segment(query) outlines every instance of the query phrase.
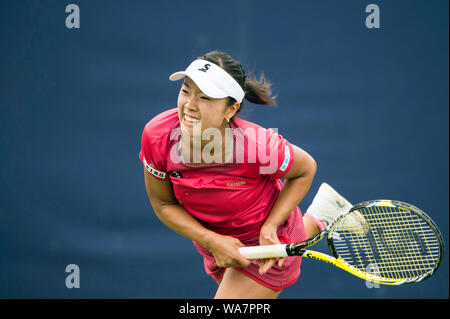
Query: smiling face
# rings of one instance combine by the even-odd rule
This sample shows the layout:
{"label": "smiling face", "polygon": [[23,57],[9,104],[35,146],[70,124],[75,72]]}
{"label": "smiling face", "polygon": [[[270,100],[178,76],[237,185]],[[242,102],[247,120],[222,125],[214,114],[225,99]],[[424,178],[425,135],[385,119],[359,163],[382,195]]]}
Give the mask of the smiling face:
{"label": "smiling face", "polygon": [[214,128],[219,129],[222,133],[227,125],[227,119],[231,118],[239,107],[239,103],[237,103],[232,106],[227,106],[228,98],[219,98],[221,99],[212,98],[203,93],[193,81],[188,77],[186,77],[181,87],[178,97],[178,112],[181,128],[187,130],[192,137],[195,132],[194,128],[201,128],[201,134],[208,128]]}

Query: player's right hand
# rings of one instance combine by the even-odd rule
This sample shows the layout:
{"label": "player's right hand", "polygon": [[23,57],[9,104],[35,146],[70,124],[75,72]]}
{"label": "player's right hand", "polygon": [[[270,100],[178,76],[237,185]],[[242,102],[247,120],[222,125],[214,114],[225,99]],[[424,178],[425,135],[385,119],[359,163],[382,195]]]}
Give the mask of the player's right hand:
{"label": "player's right hand", "polygon": [[222,268],[237,267],[246,267],[250,265],[251,261],[246,258],[239,252],[239,248],[245,246],[239,239],[229,236],[225,236],[219,235],[211,241],[209,247],[209,251],[211,252],[215,259],[217,266]]}

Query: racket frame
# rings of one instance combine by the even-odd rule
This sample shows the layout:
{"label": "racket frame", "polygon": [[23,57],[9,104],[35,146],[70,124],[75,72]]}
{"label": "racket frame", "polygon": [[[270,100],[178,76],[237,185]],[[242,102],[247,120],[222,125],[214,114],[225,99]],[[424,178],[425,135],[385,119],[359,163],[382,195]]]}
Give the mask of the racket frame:
{"label": "racket frame", "polygon": [[[382,205],[405,208],[414,213],[424,220],[432,229],[439,243],[439,258],[432,269],[423,274],[414,277],[403,279],[395,279],[387,278],[371,275],[370,273],[362,271],[351,265],[339,256],[334,244],[332,236],[327,236],[327,242],[329,249],[333,256],[332,260],[328,255],[310,250],[308,254],[306,254],[306,250],[302,255],[305,257],[317,259],[326,262],[330,263],[349,272],[358,277],[373,282],[388,285],[398,285],[421,282],[433,275],[440,265],[444,255],[445,246],[442,235],[434,221],[424,212],[418,208],[410,204],[396,200],[378,199],[380,200],[372,200],[359,203],[352,207],[349,212],[344,213],[336,217],[327,229],[323,231],[327,234],[331,231],[336,223],[347,215],[355,211],[368,207]],[[316,238],[306,241],[308,243]],[[314,241],[316,242],[321,239]]]}
{"label": "racket frame", "polygon": [[[433,275],[440,265],[443,257],[445,248],[444,244],[443,237],[434,221],[425,213],[418,208],[410,204],[395,200],[372,200],[357,204],[348,211],[337,216],[330,224],[330,225],[315,236],[307,240],[302,242],[283,245],[268,245],[266,249],[268,254],[266,258],[270,258],[269,249],[270,246],[279,246],[276,251],[281,252],[278,257],[291,256],[301,256],[323,261],[334,265],[362,279],[377,283],[388,285],[399,285],[420,282]],[[405,208],[416,214],[426,222],[432,229],[439,243],[439,258],[432,269],[421,275],[410,278],[402,279],[386,278],[370,274],[351,265],[341,257],[339,255],[334,245],[332,235],[328,236],[333,230],[334,225],[351,213],[367,207],[377,206],[378,205]],[[319,252],[311,250],[306,250],[306,248],[315,244],[324,238],[326,234],[328,246],[332,256]],[[256,246],[254,249],[255,256],[258,252],[258,248],[266,246]],[[252,247],[244,247],[243,249],[247,251]]]}

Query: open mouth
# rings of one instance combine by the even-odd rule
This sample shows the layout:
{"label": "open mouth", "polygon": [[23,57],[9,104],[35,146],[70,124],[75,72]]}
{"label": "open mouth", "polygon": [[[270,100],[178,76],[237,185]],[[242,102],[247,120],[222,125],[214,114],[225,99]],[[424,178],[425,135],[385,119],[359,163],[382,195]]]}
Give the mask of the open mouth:
{"label": "open mouth", "polygon": [[185,114],[183,118],[183,121],[186,123],[193,124],[200,123],[200,120],[189,116]]}

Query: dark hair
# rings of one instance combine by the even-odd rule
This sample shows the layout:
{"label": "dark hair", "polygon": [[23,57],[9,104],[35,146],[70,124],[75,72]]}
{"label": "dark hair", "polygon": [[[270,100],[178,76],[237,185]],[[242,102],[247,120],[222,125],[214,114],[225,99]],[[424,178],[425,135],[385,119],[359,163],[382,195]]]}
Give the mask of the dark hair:
{"label": "dark hair", "polygon": [[[271,87],[272,84],[266,80],[265,76],[261,73],[259,80],[251,71],[247,77],[241,64],[230,56],[230,55],[224,52],[215,50],[208,53],[198,58],[209,61],[219,66],[232,76],[235,79],[245,92],[245,99],[254,104],[277,106],[276,97],[272,96]],[[228,105],[230,106],[236,103],[236,99],[229,97]],[[242,109],[242,102],[240,108],[236,114]]]}

